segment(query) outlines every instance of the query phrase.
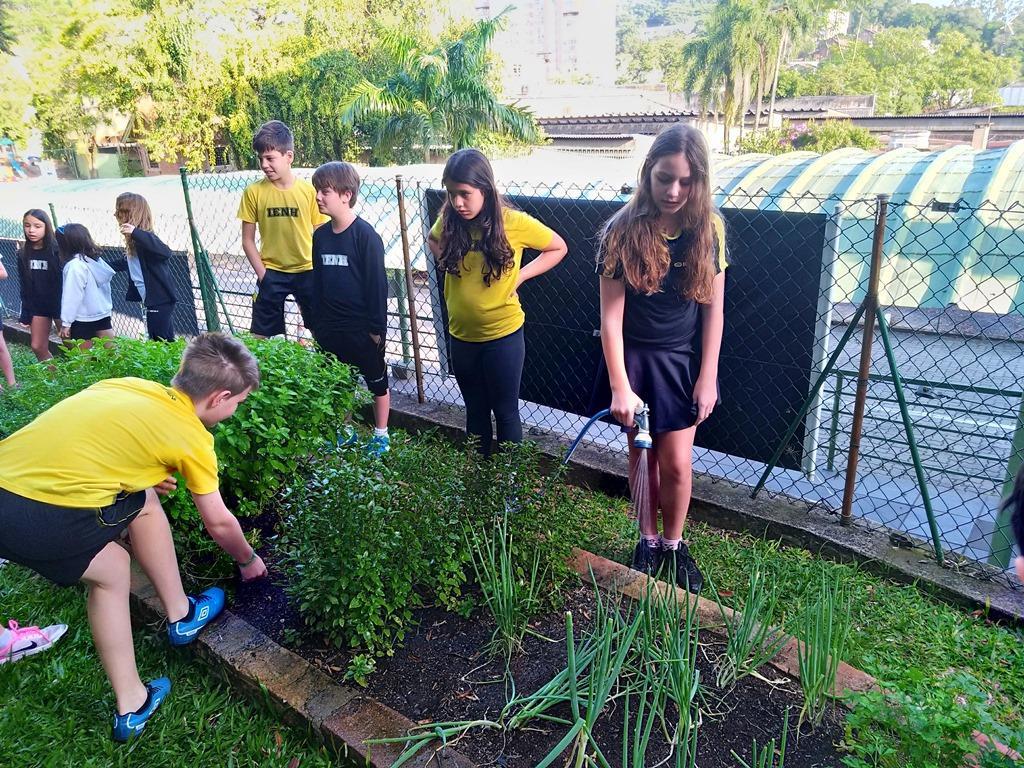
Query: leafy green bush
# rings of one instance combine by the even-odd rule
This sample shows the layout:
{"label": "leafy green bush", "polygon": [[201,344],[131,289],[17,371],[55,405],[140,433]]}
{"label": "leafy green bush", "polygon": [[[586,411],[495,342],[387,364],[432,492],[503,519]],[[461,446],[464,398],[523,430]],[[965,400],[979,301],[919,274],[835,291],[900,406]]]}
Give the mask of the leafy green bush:
{"label": "leafy green bush", "polygon": [[[851,754],[842,761],[851,768],[900,768],[907,765],[916,768],[960,768],[967,763],[964,757],[978,753],[979,747],[972,736],[976,730],[1011,747],[1021,749],[1021,734],[1013,734],[1010,729],[994,721],[989,709],[990,697],[976,678],[969,673],[959,672],[942,677],[938,682],[926,681],[919,671],[911,670],[903,687],[888,683],[879,683],[882,690],[856,694],[849,699],[853,707],[847,719],[846,737],[842,748]],[[1014,764],[993,750],[988,750],[982,757],[982,765],[996,766]]]}
{"label": "leafy green bush", "polygon": [[813,120],[809,121],[803,129],[794,128],[788,121],[778,128],[768,128],[745,134],[738,142],[737,147],[741,153],[763,153],[775,155],[800,150],[822,153],[845,147],[857,147],[868,150],[876,150],[881,148],[881,142],[865,128],[853,125],[850,121],[830,120],[819,123]]}
{"label": "leafy green bush", "polygon": [[[356,391],[350,369],[333,358],[284,340],[246,338],[245,342],[260,362],[262,381],[260,389],[249,396],[233,417],[214,428],[222,491],[237,513],[247,517],[263,511],[282,490],[291,485],[303,462],[328,439],[332,439],[340,422],[352,411],[361,390]],[[20,388],[5,395],[5,406],[0,411],[0,439],[10,434],[59,401],[103,379],[132,376],[168,383],[176,372],[185,343],[183,339],[170,344],[119,339],[108,347],[100,344],[88,351],[73,349],[53,360],[51,366],[33,366],[23,371]],[[198,522],[198,515],[182,483],[179,489],[165,499],[164,505],[171,519]],[[184,536],[201,533],[195,525],[178,526]],[[209,549],[197,537],[189,540],[192,546]]]}
{"label": "leafy green bush", "polygon": [[288,593],[294,598],[307,626],[333,645],[361,648],[372,654],[385,654],[402,641],[414,607],[422,603],[417,587],[432,593],[439,600],[450,605],[460,594],[467,554],[461,540],[460,514],[464,506],[464,493],[456,473],[434,470],[433,440],[402,441],[397,434],[392,436],[392,449],[384,462],[366,456],[359,446],[323,456],[312,468],[312,478],[294,488],[285,501],[285,533],[281,546],[289,576]]}
{"label": "leafy green bush", "polygon": [[738,141],[737,148],[740,153],[752,153],[776,155],[794,151],[793,140],[796,135],[790,128],[787,122],[781,128],[768,128],[746,133]]}
{"label": "leafy green bush", "polygon": [[846,147],[856,147],[867,150],[876,150],[882,147],[880,140],[863,127],[853,125],[849,120],[826,120],[821,123],[810,121],[805,132],[796,138],[793,143],[796,149],[807,150],[824,154],[833,150]]}
{"label": "leafy green bush", "polygon": [[[507,513],[509,529],[516,540],[515,579],[529,581],[534,561],[540,574],[557,583],[576,576],[565,562],[576,539],[562,529],[569,503],[565,484],[543,477],[538,453],[527,446],[484,461],[472,450],[463,453],[432,434],[405,439],[396,433],[384,461],[367,458],[358,447],[322,457],[312,468],[312,478],[295,486],[285,501],[285,535],[281,546],[289,576],[289,589],[308,628],[335,646],[357,648],[381,656],[403,641],[414,607],[427,595],[453,609],[461,596],[471,561],[471,546],[462,532],[484,529],[493,536],[499,520]],[[541,591],[548,605],[557,600],[558,589],[549,583]]]}

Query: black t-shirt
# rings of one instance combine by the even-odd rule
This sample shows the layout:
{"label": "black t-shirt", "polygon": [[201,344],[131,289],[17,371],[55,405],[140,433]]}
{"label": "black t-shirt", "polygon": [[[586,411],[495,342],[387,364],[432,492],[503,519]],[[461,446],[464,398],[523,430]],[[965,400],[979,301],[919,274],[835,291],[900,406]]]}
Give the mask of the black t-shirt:
{"label": "black t-shirt", "polygon": [[21,289],[22,303],[35,313],[45,316],[59,317],[62,292],[62,270],[56,244],[49,250],[37,250],[24,243],[17,259]]}
{"label": "black t-shirt", "polygon": [[341,233],[333,233],[331,221],[322,225],[313,233],[313,251],[312,256],[315,298],[314,311],[314,331],[342,331],[384,334],[386,329],[387,285],[384,262],[384,246],[381,238],[370,224],[358,217]]}
{"label": "black t-shirt", "polygon": [[[625,304],[623,318],[623,342],[659,348],[670,348],[685,352],[698,349],[701,341],[702,315],[699,302],[682,297],[681,288],[686,260],[692,241],[692,233],[684,232],[675,238],[666,238],[670,259],[670,266],[657,292],[649,296],[636,290],[625,280],[621,259],[610,278],[625,281]],[[716,220],[715,250],[713,255],[715,274],[722,272],[722,260],[720,256],[719,224]],[[598,263],[597,273],[604,276],[604,263]]]}

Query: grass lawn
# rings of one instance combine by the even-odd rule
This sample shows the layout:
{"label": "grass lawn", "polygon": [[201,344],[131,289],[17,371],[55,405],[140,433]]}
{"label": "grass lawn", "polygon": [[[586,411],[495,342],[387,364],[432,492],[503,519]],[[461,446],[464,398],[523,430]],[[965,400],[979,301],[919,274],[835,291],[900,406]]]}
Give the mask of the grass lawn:
{"label": "grass lawn", "polygon": [[0,724],[1,764],[13,766],[168,766],[290,766],[294,757],[303,766],[328,766],[334,764],[316,739],[280,724],[270,710],[239,696],[209,666],[186,649],[171,650],[162,629],[135,626],[137,662],[144,680],[167,675],[172,680],[172,692],[140,738],[128,745],[115,744],[110,737],[114,698],[94,650],[86,615],[84,588],[61,589],[10,563],[0,569],[0,620],[17,619],[23,626],[65,623],[69,632],[48,651],[0,667]]}

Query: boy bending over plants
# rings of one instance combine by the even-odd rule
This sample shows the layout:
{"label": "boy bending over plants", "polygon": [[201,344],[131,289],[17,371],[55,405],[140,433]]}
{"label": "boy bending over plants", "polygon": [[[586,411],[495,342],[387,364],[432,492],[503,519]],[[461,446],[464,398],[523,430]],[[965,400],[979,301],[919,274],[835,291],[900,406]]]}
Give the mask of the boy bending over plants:
{"label": "boy bending over plants", "polygon": [[201,334],[185,348],[181,365],[170,386],[133,377],[103,380],[53,406],[0,444],[0,557],[22,564],[62,587],[81,581],[88,586],[88,614],[95,646],[116,698],[112,739],[123,743],[141,732],[172,687],[167,677],[143,683],[136,668],[129,610],[129,553],[116,542],[126,532],[134,555],[154,586],[167,614],[169,642],[176,646],[189,644],[224,608],[224,592],[216,586],[192,597],[183,592],[171,531],[158,496],[175,488],[174,472],[183,475],[210,537],[239,563],[243,580],[261,577],[267,572],[262,560],[248,544],[234,515],[226,508],[218,489],[218,468],[213,436],[207,429],[232,416],[240,403],[260,384],[257,360],[240,341],[218,333]]}

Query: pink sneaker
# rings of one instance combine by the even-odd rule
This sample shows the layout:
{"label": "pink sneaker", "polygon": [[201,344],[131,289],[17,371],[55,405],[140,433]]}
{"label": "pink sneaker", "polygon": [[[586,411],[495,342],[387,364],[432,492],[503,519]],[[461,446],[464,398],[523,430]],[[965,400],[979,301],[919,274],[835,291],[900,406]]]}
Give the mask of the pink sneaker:
{"label": "pink sneaker", "polygon": [[0,632],[0,664],[10,661],[16,661],[24,657],[39,653],[47,649],[63,636],[68,629],[67,625],[62,624],[52,625],[40,630],[37,626],[21,628],[15,620],[9,620],[8,628]]}

